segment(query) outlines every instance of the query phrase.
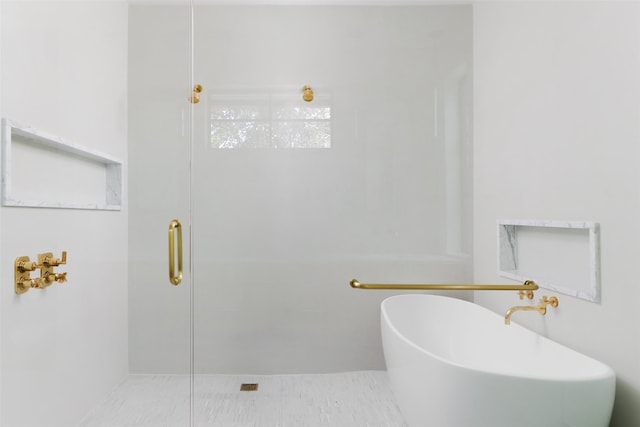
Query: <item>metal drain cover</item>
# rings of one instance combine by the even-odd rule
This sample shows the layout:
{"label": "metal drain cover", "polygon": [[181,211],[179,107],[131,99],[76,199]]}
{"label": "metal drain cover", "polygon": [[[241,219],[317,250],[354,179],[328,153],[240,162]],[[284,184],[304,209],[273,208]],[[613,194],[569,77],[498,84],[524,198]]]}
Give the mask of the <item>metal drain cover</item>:
{"label": "metal drain cover", "polygon": [[240,387],[240,391],[257,391],[258,389],[258,383],[242,383]]}

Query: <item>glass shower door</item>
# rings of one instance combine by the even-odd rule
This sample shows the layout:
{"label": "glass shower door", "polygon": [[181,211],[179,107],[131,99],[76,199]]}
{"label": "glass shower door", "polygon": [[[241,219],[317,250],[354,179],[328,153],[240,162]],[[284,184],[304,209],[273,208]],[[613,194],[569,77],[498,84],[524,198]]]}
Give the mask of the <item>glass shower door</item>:
{"label": "glass shower door", "polygon": [[190,179],[193,100],[192,96],[191,7],[187,2],[168,4],[147,2],[129,5],[129,61],[128,65],[129,157],[129,386],[137,392],[132,401],[146,395],[132,411],[132,419],[138,419],[142,425],[190,426],[191,400],[191,332],[190,205]]}
{"label": "glass shower door", "polygon": [[470,189],[468,107],[470,87],[471,8],[362,6],[220,5],[197,1],[194,18],[194,76],[203,87],[201,102],[193,110],[192,218],[193,257],[194,417],[197,425],[365,425],[368,421],[340,418],[367,411],[373,425],[385,416],[382,406],[368,408],[363,402],[384,380],[384,364],[379,331],[379,304],[390,293],[356,291],[349,287],[350,278],[383,282],[467,282],[471,275],[468,234]]}

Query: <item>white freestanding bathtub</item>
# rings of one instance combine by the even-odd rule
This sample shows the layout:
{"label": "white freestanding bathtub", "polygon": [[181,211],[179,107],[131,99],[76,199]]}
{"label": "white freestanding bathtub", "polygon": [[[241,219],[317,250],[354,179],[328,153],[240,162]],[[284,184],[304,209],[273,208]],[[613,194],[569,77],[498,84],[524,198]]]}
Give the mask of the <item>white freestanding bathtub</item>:
{"label": "white freestanding bathtub", "polygon": [[[385,359],[393,391],[402,414],[410,427],[552,427],[556,426],[589,427],[606,427],[609,422],[615,394],[615,374],[608,366],[550,340],[516,324],[504,325],[504,318],[478,305],[462,300],[441,296],[420,294],[394,296],[383,301],[381,308],[382,337]],[[531,312],[519,315],[539,315]]]}

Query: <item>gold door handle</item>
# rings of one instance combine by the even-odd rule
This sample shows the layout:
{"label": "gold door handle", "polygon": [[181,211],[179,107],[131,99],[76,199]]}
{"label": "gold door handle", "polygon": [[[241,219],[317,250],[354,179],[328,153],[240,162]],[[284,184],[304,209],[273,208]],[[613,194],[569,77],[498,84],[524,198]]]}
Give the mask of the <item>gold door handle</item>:
{"label": "gold door handle", "polygon": [[[182,237],[182,227],[179,221],[174,219],[170,223],[168,232],[169,248],[169,279],[171,284],[178,285],[181,283],[183,272],[183,260]],[[177,236],[177,256],[178,270],[176,275],[175,265],[176,257],[175,250],[175,246],[176,234]]]}

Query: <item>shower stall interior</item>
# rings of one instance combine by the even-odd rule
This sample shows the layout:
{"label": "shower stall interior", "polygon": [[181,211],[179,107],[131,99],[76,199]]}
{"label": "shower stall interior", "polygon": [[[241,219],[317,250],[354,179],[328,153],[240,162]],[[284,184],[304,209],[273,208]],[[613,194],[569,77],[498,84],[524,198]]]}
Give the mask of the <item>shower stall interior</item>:
{"label": "shower stall interior", "polygon": [[[159,417],[144,404],[154,399],[185,425],[205,426],[215,413],[229,410],[227,399],[211,398],[208,379],[235,382],[234,376],[280,382],[278,388],[301,391],[289,383],[286,375],[297,375],[309,384],[331,384],[333,374],[384,371],[379,322],[379,303],[392,293],[350,290],[349,280],[356,277],[372,281],[463,283],[471,278],[472,134],[472,11],[470,5],[422,5],[312,4],[298,5],[196,1],[3,2],[0,8],[2,23],[2,116],[20,121],[76,139],[116,122],[127,141],[122,150],[96,137],[97,150],[123,158],[123,207],[118,211],[1,207],[3,259],[38,251],[16,230],[47,221],[68,221],[72,240],[63,232],[46,238],[68,252],[68,284],[16,296],[8,286],[2,291],[1,426],[10,427],[103,426],[107,421],[91,423],[91,410],[110,398],[122,426]],[[93,73],[83,96],[85,106],[64,103],[61,84],[85,66],[86,54],[108,63],[111,54],[123,58],[116,69]],[[169,275],[168,230],[173,219],[181,223],[183,264],[178,285],[178,243],[174,242],[175,271]],[[59,322],[53,336],[41,332],[47,311],[72,313],[77,334],[67,333]],[[37,81],[40,113],[32,112],[32,98],[18,96],[24,72]],[[126,99],[91,92],[114,80],[125,81]],[[123,250],[112,256],[94,247],[118,239],[124,226]],[[34,45],[43,47],[35,68],[27,65]],[[43,119],[54,105],[64,105],[56,121]],[[140,388],[139,399],[115,397],[124,388],[133,393]],[[75,110],[85,132],[73,131]],[[112,326],[90,332],[97,319]],[[112,102],[110,114],[102,114],[99,103]],[[38,412],[30,408],[41,398],[47,401]],[[112,298],[103,296],[101,288],[111,288]],[[77,410],[66,407],[78,395]],[[169,425],[167,419],[155,419],[156,425]],[[141,391],[150,384],[158,394]],[[121,24],[101,27],[102,20]],[[113,359],[104,355],[118,348]],[[22,325],[17,339],[14,324]]]}

